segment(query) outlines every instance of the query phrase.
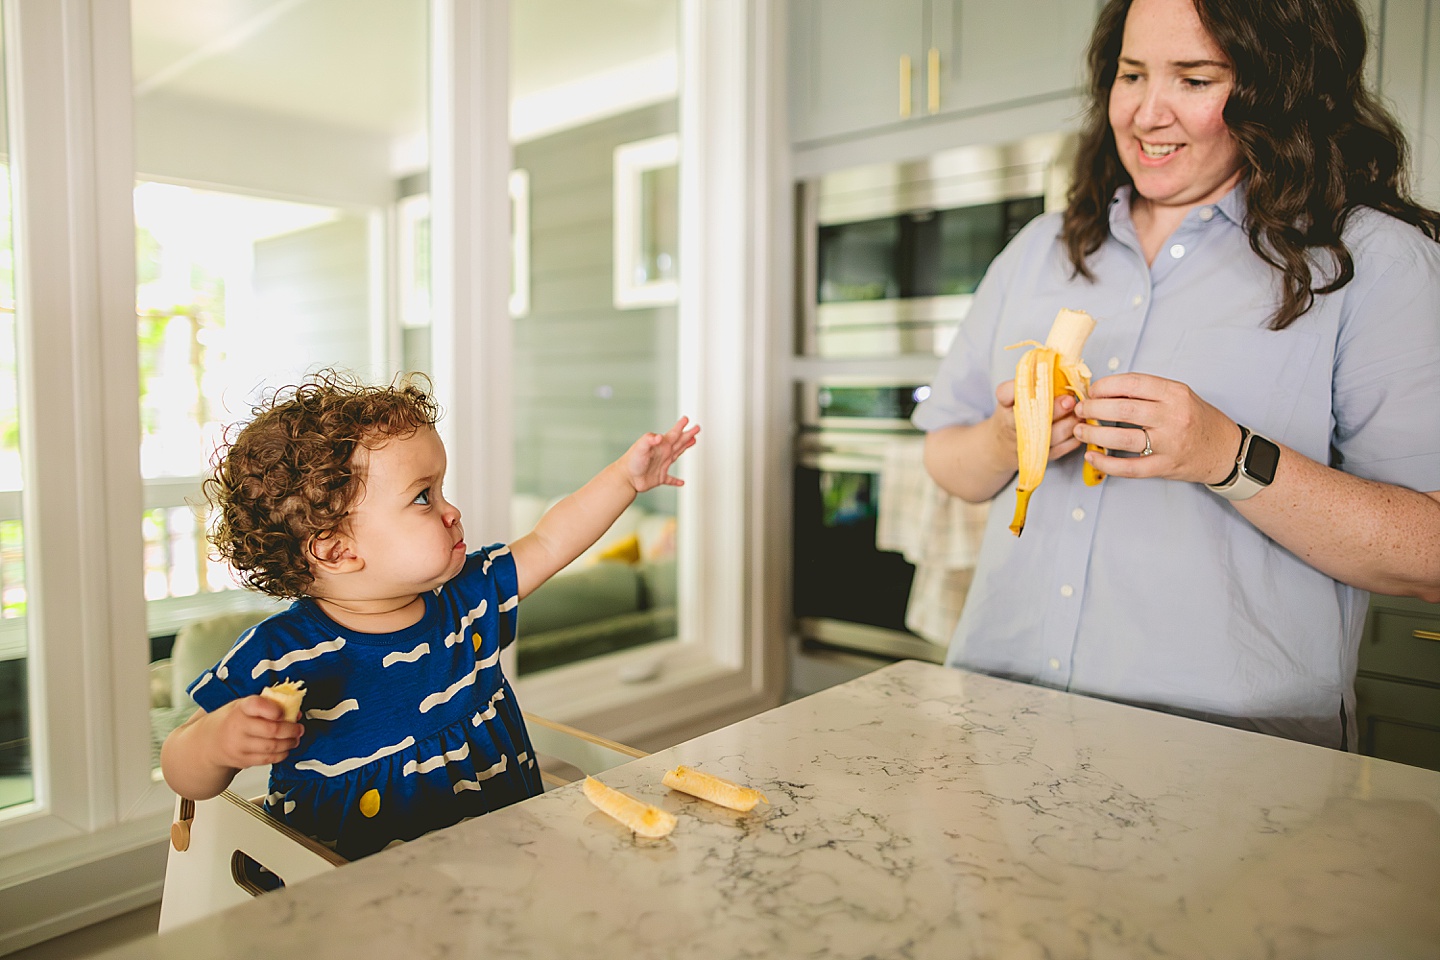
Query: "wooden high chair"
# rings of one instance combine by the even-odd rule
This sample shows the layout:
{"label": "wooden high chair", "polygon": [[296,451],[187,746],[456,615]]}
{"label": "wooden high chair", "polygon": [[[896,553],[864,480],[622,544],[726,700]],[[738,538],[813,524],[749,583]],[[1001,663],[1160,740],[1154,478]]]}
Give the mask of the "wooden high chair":
{"label": "wooden high chair", "polygon": [[[330,849],[271,818],[261,807],[264,798],[249,801],[227,790],[213,799],[197,802],[177,797],[159,919],[160,932],[210,915],[272,889],[299,882],[349,862]],[[544,768],[543,760],[558,760],[584,774],[596,774],[647,754],[633,748],[527,713],[524,718],[538,759],[542,760],[541,776],[548,787],[563,785],[571,781]]]}

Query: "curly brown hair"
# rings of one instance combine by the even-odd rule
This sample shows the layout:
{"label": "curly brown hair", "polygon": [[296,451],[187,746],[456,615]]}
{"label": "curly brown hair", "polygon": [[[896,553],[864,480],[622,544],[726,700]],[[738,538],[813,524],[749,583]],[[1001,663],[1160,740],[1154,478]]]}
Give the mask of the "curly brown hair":
{"label": "curly brown hair", "polygon": [[[1408,190],[1406,141],[1398,125],[1364,83],[1363,69],[1367,45],[1365,23],[1355,0],[1194,0],[1201,23],[1233,65],[1235,82],[1223,114],[1244,161],[1249,246],[1281,274],[1282,295],[1270,328],[1284,329],[1310,309],[1317,294],[1335,292],[1354,278],[1354,260],[1341,235],[1353,209],[1368,206],[1416,226],[1432,239],[1440,239],[1440,214],[1415,203]],[[1117,188],[1132,182],[1120,161],[1107,114],[1130,0],[1110,0],[1099,16],[1088,51],[1089,99],[1061,234],[1075,273],[1093,279],[1085,261],[1109,236],[1108,206]],[[1318,282],[1312,269],[1312,251],[1327,254],[1332,266]]]}
{"label": "curly brown hair", "polygon": [[217,513],[210,538],[220,558],[228,562],[244,585],[278,598],[303,597],[314,581],[309,547],[340,529],[363,487],[363,462],[356,463],[357,448],[374,449],[393,437],[406,437],[437,422],[441,412],[423,376],[406,376],[384,386],[367,385],[349,374],[328,368],[274,392],[253,409],[251,420],[226,428],[226,444],[216,452],[212,474],[203,483],[204,496]]}

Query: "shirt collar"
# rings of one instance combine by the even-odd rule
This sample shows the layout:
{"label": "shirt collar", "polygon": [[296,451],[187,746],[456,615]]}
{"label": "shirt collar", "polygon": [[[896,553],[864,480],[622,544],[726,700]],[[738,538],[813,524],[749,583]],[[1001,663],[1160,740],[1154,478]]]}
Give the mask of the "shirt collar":
{"label": "shirt collar", "polygon": [[[1243,226],[1248,207],[1246,201],[1246,180],[1242,178],[1235,186],[1211,206],[1226,219],[1238,226]],[[1112,235],[1120,224],[1130,222],[1130,203],[1133,187],[1130,183],[1119,186],[1110,202],[1109,219]],[[1204,208],[1196,207],[1196,211]]]}

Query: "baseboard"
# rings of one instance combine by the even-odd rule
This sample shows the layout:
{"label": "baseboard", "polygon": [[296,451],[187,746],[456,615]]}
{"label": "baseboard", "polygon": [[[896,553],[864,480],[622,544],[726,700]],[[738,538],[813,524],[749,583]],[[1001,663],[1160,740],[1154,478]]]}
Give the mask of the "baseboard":
{"label": "baseboard", "polygon": [[0,893],[4,903],[3,926],[0,930],[0,955],[7,954],[159,901],[162,893],[167,843],[161,840],[9,888]]}

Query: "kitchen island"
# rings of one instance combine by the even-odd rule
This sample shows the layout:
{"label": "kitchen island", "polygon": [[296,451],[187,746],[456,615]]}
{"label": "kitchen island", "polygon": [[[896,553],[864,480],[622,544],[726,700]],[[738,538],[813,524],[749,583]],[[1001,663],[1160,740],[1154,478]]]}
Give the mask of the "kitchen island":
{"label": "kitchen island", "polygon": [[[419,957],[937,957],[1440,957],[1440,773],[908,660],[612,770],[604,782],[677,813],[680,825],[665,840],[640,840],[585,801],[578,783],[413,842],[194,924],[105,954],[106,958]],[[760,788],[772,803],[742,815],[664,789],[661,774],[680,762]]]}

